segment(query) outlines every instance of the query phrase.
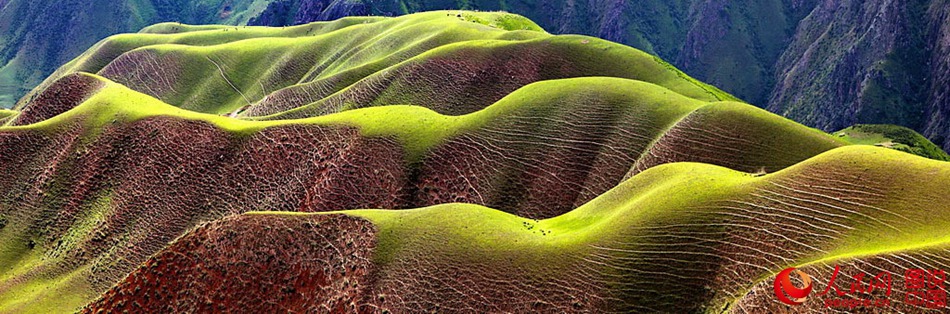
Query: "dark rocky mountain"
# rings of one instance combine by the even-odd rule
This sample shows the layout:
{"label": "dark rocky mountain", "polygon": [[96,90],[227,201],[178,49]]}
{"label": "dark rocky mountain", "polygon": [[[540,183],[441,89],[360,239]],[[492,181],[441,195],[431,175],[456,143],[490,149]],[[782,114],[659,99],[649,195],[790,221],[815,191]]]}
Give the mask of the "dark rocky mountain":
{"label": "dark rocky mountain", "polygon": [[321,0],[313,1],[281,1],[271,2],[268,6],[265,12],[249,21],[249,25],[281,26],[302,24],[317,21],[331,20],[346,16],[361,16],[370,14],[370,5],[366,3],[354,1],[345,1],[335,0],[331,1]]}
{"label": "dark rocky mountain", "polygon": [[947,97],[947,85],[950,81],[947,52],[947,31],[950,24],[947,14],[947,1],[846,1],[826,1],[819,5],[801,23],[795,36],[776,64],[776,83],[768,103],[768,109],[794,119],[825,130],[840,129],[856,123],[887,123],[907,126],[922,132],[945,149],[950,149],[950,143],[946,140],[950,127],[947,123],[950,101]]}
{"label": "dark rocky mountain", "polygon": [[838,130],[857,123],[885,123],[902,125],[921,132],[946,150],[950,150],[950,47],[950,0],[867,0],[820,1],[816,0],[725,0],[629,1],[625,0],[485,1],[380,1],[280,0],[272,3],[253,23],[263,25],[284,25],[331,19],[349,15],[396,15],[426,10],[449,9],[503,10],[525,15],[552,33],[581,33],[621,42],[658,55],[701,80],[707,81],[749,102],[826,131]]}

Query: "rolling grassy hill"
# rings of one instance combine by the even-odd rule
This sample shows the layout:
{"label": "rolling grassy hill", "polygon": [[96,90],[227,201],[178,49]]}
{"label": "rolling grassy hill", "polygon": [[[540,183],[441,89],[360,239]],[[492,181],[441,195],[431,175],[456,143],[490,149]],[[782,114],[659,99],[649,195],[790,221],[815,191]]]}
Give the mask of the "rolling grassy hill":
{"label": "rolling grassy hill", "polygon": [[945,0],[897,1],[880,0],[862,1],[769,0],[765,1],[735,0],[624,1],[539,1],[351,0],[276,0],[250,24],[283,26],[355,15],[399,15],[430,10],[502,10],[526,16],[553,33],[573,33],[590,35],[626,44],[662,57],[696,78],[717,86],[744,100],[804,124],[830,132],[856,124],[896,124],[916,130],[945,150],[950,152],[950,91],[950,21],[950,2]]}
{"label": "rolling grassy hill", "polygon": [[528,17],[552,33],[588,35],[627,44],[667,60],[694,77],[714,85],[746,101],[810,126],[830,132],[855,124],[896,124],[916,130],[945,150],[950,152],[950,107],[947,99],[950,77],[948,0],[900,1],[840,1],[790,0],[638,1],[543,1],[345,0],[177,0],[113,2],[97,1],[34,1],[12,0],[0,3],[0,108],[8,108],[55,69],[96,41],[115,33],[134,31],[150,23],[169,22],[285,26],[349,16],[382,15],[392,16],[432,10],[456,9],[511,12]]}
{"label": "rolling grassy hill", "polygon": [[137,34],[111,36],[54,73],[10,111],[0,135],[0,311],[37,313],[108,310],[194,311],[237,308],[263,312],[287,310],[394,312],[410,309],[477,311],[549,310],[562,312],[685,309],[715,311],[770,303],[745,295],[786,265],[809,265],[841,259],[884,258],[942,247],[946,221],[924,215],[949,211],[944,192],[949,164],[892,150],[856,145],[746,104],[642,51],[590,37],[546,34],[530,20],[508,13],[432,12],[393,18],[355,18],[283,28],[157,24]]}
{"label": "rolling grassy hill", "polygon": [[8,119],[12,118],[12,117],[19,112],[11,110],[4,109],[0,109],[0,124],[1,124],[5,123]]}
{"label": "rolling grassy hill", "polygon": [[270,1],[266,0],[185,0],[111,1],[99,0],[89,1],[69,0],[63,1],[41,0],[9,0],[0,2],[0,108],[9,108],[21,97],[39,83],[58,67],[81,53],[92,44],[110,35],[138,30],[148,25],[160,22],[178,22],[202,24],[242,24],[261,12]]}
{"label": "rolling grassy hill", "polygon": [[273,2],[257,17],[248,23],[252,25],[285,26],[355,15],[382,15],[393,16],[433,10],[459,9],[464,10],[505,11],[526,16],[550,32],[560,34],[584,34],[626,44],[661,57],[694,76],[728,91],[753,104],[765,105],[773,84],[773,66],[794,33],[797,23],[815,8],[817,1],[750,1],[746,0],[716,1],[683,0],[675,1],[565,1],[561,0],[541,1],[508,0],[504,1],[386,0],[364,1],[303,0],[279,0]]}
{"label": "rolling grassy hill", "polygon": [[[76,72],[95,73],[184,109],[217,114],[232,113],[253,116],[285,115],[303,117],[333,112],[338,108],[390,104],[442,105],[454,108],[452,114],[464,114],[486,106],[524,85],[541,80],[587,76],[604,76],[630,78],[662,85],[684,95],[703,100],[735,100],[731,96],[691,78],[654,57],[631,48],[590,37],[548,35],[529,20],[507,13],[462,14],[442,11],[419,14],[400,19],[348,18],[332,22],[277,29],[241,27],[206,30],[183,29],[167,34],[152,31],[172,27],[166,24],[144,29],[143,33],[113,36],[101,42],[53,74],[37,91],[66,75]],[[437,89],[421,88],[437,82],[419,81],[427,76],[444,78]]]}
{"label": "rolling grassy hill", "polygon": [[[680,163],[654,167],[570,212],[545,220],[527,219],[477,205],[449,204],[406,211],[362,210],[322,214],[256,212],[201,226],[153,257],[88,308],[86,312],[152,309],[190,311],[249,305],[263,309],[324,309],[381,313],[425,309],[454,312],[589,312],[703,312],[742,311],[753,306],[784,307],[768,293],[750,294],[761,283],[771,285],[771,276],[789,265],[816,269],[818,282],[831,276],[822,266],[841,262],[848,270],[881,270],[898,275],[925,262],[928,267],[944,268],[950,265],[950,239],[945,232],[949,207],[941,188],[950,183],[950,164],[879,148],[859,146],[836,149],[763,178],[706,164]],[[232,254],[226,248],[244,244],[248,251]],[[914,306],[897,304],[895,309],[914,311]],[[261,238],[248,236],[247,230],[260,231]],[[896,295],[905,287],[894,285]],[[198,278],[219,278],[210,283]]]}

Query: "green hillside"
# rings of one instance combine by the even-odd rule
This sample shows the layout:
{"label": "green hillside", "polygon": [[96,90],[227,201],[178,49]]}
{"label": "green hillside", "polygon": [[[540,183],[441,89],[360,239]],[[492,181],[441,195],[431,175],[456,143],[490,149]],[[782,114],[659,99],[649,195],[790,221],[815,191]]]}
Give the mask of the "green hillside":
{"label": "green hillside", "polygon": [[0,109],[0,125],[4,124],[7,120],[11,118],[16,114],[18,113],[17,111],[4,109]]}
{"label": "green hillside", "polygon": [[507,13],[440,11],[389,18],[352,18],[281,28],[157,24],[138,33],[110,36],[61,68],[19,102],[0,127],[0,312],[207,312],[233,310],[260,312],[402,312],[419,309],[438,312],[545,312],[716,311],[776,306],[749,294],[786,266],[818,267],[830,261],[891,258],[891,254],[930,254],[941,265],[947,221],[938,214],[950,210],[943,193],[950,170],[948,163],[855,143],[855,138],[830,135],[748,105],[642,51],[590,37],[548,34],[523,17]]}
{"label": "green hillside", "polygon": [[847,141],[855,144],[872,145],[890,148],[937,160],[950,161],[950,156],[939,147],[918,133],[908,128],[892,125],[856,125],[834,133],[841,138]]}
{"label": "green hillside", "polygon": [[[272,115],[276,118],[312,116],[336,111],[340,108],[395,104],[444,105],[459,108],[446,113],[459,114],[477,111],[522,86],[540,80],[587,76],[606,76],[630,78],[662,85],[682,94],[703,100],[730,100],[734,98],[710,86],[697,81],[654,57],[631,48],[589,37],[548,35],[530,21],[519,16],[503,13],[485,13],[429,12],[395,19],[355,18],[283,28],[248,27],[184,31],[156,35],[151,31],[175,26],[164,24],[145,29],[144,33],[119,35],[108,38],[54,73],[37,91],[66,75],[76,72],[95,73],[184,109],[219,114],[246,112],[243,116]],[[410,81],[421,75],[436,76],[432,71],[447,72],[437,74],[458,83],[454,88],[444,84],[435,90],[421,87],[438,83]],[[482,89],[460,90],[478,82],[493,83]],[[162,71],[154,71],[155,64],[162,64]],[[404,84],[414,85],[410,94]]]}
{"label": "green hillside", "polygon": [[[652,84],[619,78],[579,78],[532,83],[483,110],[460,116],[446,116],[419,106],[380,106],[297,120],[250,121],[180,109],[100,77],[79,74],[99,81],[103,85],[76,107],[56,116],[32,118],[29,105],[19,119],[42,120],[30,125],[1,127],[4,169],[14,170],[0,184],[9,194],[0,200],[0,214],[10,223],[0,231],[4,264],[12,266],[1,273],[7,290],[0,290],[0,305],[3,309],[46,311],[40,304],[71,309],[92,299],[91,291],[103,291],[152,254],[198,223],[223,217],[229,213],[265,209],[320,211],[365,207],[403,208],[461,201],[493,206],[528,217],[545,218],[561,214],[607,190],[638,169],[675,161],[721,162],[748,171],[775,171],[841,144],[833,138],[741,103],[704,103]],[[762,134],[721,134],[721,144],[698,149],[722,149],[722,155],[691,154],[695,146],[676,144],[689,133],[672,133],[667,130],[720,127],[728,130],[733,123],[761,128]],[[337,165],[317,187],[346,197],[347,202],[310,205],[310,196],[283,196],[315,193],[293,181],[323,179],[302,177],[312,159]],[[299,172],[261,173],[243,166],[250,163],[267,170],[266,156],[274,156],[268,161]],[[273,146],[274,137],[297,137],[316,146]],[[313,150],[317,156],[292,161],[283,155]],[[47,175],[36,177],[35,168],[56,163]],[[387,160],[367,161],[343,156],[379,156]],[[182,162],[176,169],[167,169],[162,160]],[[342,139],[334,136],[308,139],[313,134],[342,134]],[[380,172],[354,172],[346,169],[386,169]],[[30,192],[38,184],[44,192],[38,196]],[[795,152],[763,159],[776,151]],[[458,152],[474,143],[483,148]],[[170,194],[185,198],[168,204]],[[212,187],[197,183],[206,180],[217,183]],[[357,184],[361,196],[350,195]],[[349,153],[337,158],[334,149]],[[346,135],[352,125],[360,132]],[[276,183],[280,190],[263,189]],[[499,142],[513,143],[506,147],[496,147]],[[140,224],[163,227],[143,229]],[[231,201],[208,202],[223,197]],[[394,187],[376,186],[381,181]]]}
{"label": "green hillside", "polygon": [[[840,261],[846,267],[863,264],[898,276],[925,257],[928,267],[950,266],[950,239],[945,232],[949,207],[941,188],[950,183],[950,164],[879,148],[856,146],[833,150],[777,173],[759,177],[706,164],[682,163],[653,167],[567,214],[544,220],[531,220],[476,205],[449,204],[404,211],[376,210],[343,211],[328,214],[252,213],[203,226],[152,258],[88,309],[135,310],[134,299],[154,306],[151,300],[163,300],[159,308],[190,311],[205,308],[200,295],[167,288],[192,284],[187,279],[218,272],[193,263],[191,257],[217,265],[281,266],[281,261],[263,261],[252,256],[228,261],[212,253],[217,245],[228,242],[227,232],[270,225],[294,232],[316,226],[327,231],[322,238],[331,243],[357,242],[373,251],[342,255],[318,240],[318,254],[326,254],[314,270],[328,276],[336,264],[352,265],[356,272],[332,276],[355,287],[346,294],[321,304],[348,304],[394,312],[413,309],[582,312],[669,312],[741,312],[757,298],[761,306],[783,307],[766,291],[762,297],[746,294],[760,283],[771,285],[770,277],[787,266],[817,268]],[[267,286],[254,285],[255,280],[282,278],[265,272],[225,279],[225,283],[265,291]],[[240,287],[226,297],[229,304],[252,302],[257,293],[242,294]],[[247,249],[254,253],[286,244],[260,240]],[[147,278],[167,272],[174,274],[151,290]],[[315,290],[317,300],[333,296],[336,290],[325,291]],[[367,219],[373,227],[352,228],[364,224],[346,216]],[[892,309],[915,310],[912,305],[898,304]],[[226,295],[212,294],[211,301],[218,302]],[[816,280],[827,280],[827,270],[819,275]],[[903,287],[894,286],[895,294],[905,292]],[[261,232],[267,237],[273,232],[264,228]],[[760,201],[776,202],[764,207]],[[280,258],[294,260],[294,254]]]}
{"label": "green hillside", "polygon": [[275,0],[249,24],[275,26],[292,25],[353,15],[400,15],[429,10],[499,10],[524,15],[554,34],[583,34],[627,44],[665,59],[696,78],[716,86],[744,100],[809,126],[830,132],[856,124],[896,124],[916,130],[946,151],[950,151],[950,86],[950,41],[946,40],[950,33],[950,7],[946,0],[896,1],[879,0],[801,1],[758,0],[707,1],[693,0],[661,1],[530,1],[360,0],[346,1],[314,0]]}
{"label": "green hillside", "polygon": [[751,103],[763,106],[767,104],[774,83],[773,66],[795,33],[797,23],[814,9],[819,1],[725,1],[713,2],[696,0],[619,2],[597,1],[526,1],[522,0],[492,1],[475,0],[467,1],[421,0],[395,1],[391,0],[361,1],[282,0],[272,2],[262,14],[251,21],[252,25],[285,26],[351,15],[380,15],[393,16],[433,10],[463,10],[504,11],[526,16],[550,32],[558,34],[583,34],[629,45],[668,60],[691,75],[725,90]]}

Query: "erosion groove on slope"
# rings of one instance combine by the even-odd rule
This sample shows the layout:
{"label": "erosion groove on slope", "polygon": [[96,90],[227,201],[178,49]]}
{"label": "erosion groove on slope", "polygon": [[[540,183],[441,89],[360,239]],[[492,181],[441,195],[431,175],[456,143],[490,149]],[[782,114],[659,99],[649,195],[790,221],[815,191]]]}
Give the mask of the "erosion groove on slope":
{"label": "erosion groove on slope", "polygon": [[[647,311],[684,307],[712,312],[757,302],[743,296],[780,267],[913,249],[947,222],[921,217],[922,208],[946,211],[946,200],[939,198],[947,164],[882,149],[845,146],[845,141],[744,104],[640,51],[587,37],[548,35],[524,18],[512,14],[434,12],[395,18],[353,18],[281,29],[163,24],[106,40],[61,69],[27,97],[0,128],[0,272],[0,311],[41,312],[77,310],[106,293],[86,309],[118,310],[184,290],[160,308],[169,311],[209,311],[205,296],[226,305],[267,312],[289,306],[325,311],[384,312],[420,308],[442,311]],[[215,295],[193,277],[226,277],[232,289]],[[243,214],[250,212],[332,212],[328,215]],[[248,244],[247,249],[218,254],[236,241]],[[879,247],[859,246],[878,236],[890,239]],[[304,230],[321,230],[291,241],[281,241]],[[263,267],[279,269],[276,273],[240,272]],[[787,229],[763,228],[792,221]],[[938,177],[918,185],[924,174]],[[256,230],[261,239],[239,230]],[[901,217],[923,222],[916,227]]]}
{"label": "erosion groove on slope", "polygon": [[[715,157],[670,152],[687,146],[659,145],[666,132],[699,112],[725,112],[724,116],[690,125],[703,128],[707,122],[735,130],[732,122],[774,130],[783,136],[742,137],[718,146],[752,153],[773,150],[793,152],[775,160],[747,159],[729,164],[749,172],[766,166],[775,171],[842,144],[833,138],[740,103],[704,103],[653,84],[625,79],[599,77],[544,81],[526,86],[483,110],[460,116],[446,116],[418,106],[389,106],[366,108],[300,120],[250,121],[183,110],[93,74],[73,74],[69,79],[97,82],[98,90],[69,111],[35,124],[0,128],[1,167],[14,170],[0,184],[9,193],[0,202],[0,214],[14,225],[0,231],[11,268],[3,271],[5,286],[0,286],[0,306],[11,309],[33,308],[51,297],[42,291],[88,285],[87,291],[103,291],[176,237],[201,222],[251,210],[326,211],[360,208],[412,208],[451,202],[467,202],[491,206],[526,217],[545,218],[560,215],[617,185],[648,149],[656,155],[649,162],[655,164],[680,161],[719,162]],[[35,290],[25,289],[21,282],[35,284]],[[57,278],[41,284],[37,278]],[[89,296],[76,296],[75,300],[88,300]],[[49,92],[58,93],[55,82]]]}
{"label": "erosion groove on slope", "polygon": [[[511,311],[604,312],[648,311],[653,312],[742,310],[755,302],[782,309],[764,288],[771,276],[787,266],[801,266],[822,278],[830,276],[826,266],[838,262],[849,270],[886,271],[896,277],[909,267],[938,268],[950,266],[950,239],[944,232],[950,207],[941,188],[950,183],[950,164],[875,147],[855,146],[833,150],[776,173],[760,177],[705,164],[687,163],[669,164],[648,169],[587,204],[561,216],[537,221],[475,205],[451,204],[406,211],[359,210],[322,214],[255,213],[213,224],[221,230],[241,230],[253,221],[362,221],[358,217],[373,222],[373,231],[359,234],[373,240],[372,264],[359,267],[355,274],[340,271],[336,276],[356,276],[343,300],[324,301],[324,293],[305,306],[313,310],[343,304],[362,312],[379,313],[422,309],[457,312]],[[203,296],[173,295],[140,283],[170,271],[172,284],[202,274],[201,268],[188,269],[141,267],[85,310],[136,310],[135,303],[126,301],[170,297],[173,311],[201,310]],[[201,231],[185,236],[145,265],[178,258],[178,247],[196,242],[212,247],[226,240],[208,239]],[[350,256],[325,247],[314,254],[330,254],[327,260],[342,259],[341,264],[364,263],[367,253]],[[191,259],[237,263],[200,250]],[[286,244],[261,241],[250,250],[261,251]],[[333,239],[353,236],[331,227],[325,237]],[[240,260],[246,263],[278,263],[250,255]],[[895,309],[914,310],[910,305],[895,304]],[[235,283],[254,281],[240,276]],[[292,298],[294,290],[282,294]],[[288,276],[308,274],[303,271]]]}
{"label": "erosion groove on slope", "polygon": [[184,109],[208,113],[238,115],[250,118],[264,116],[301,118],[366,106],[409,104],[429,107],[441,113],[460,114],[478,111],[522,86],[542,80],[589,76],[610,76],[648,81],[700,100],[732,100],[736,99],[715,88],[695,80],[656,58],[631,48],[590,37],[549,35],[523,17],[505,13],[469,13],[459,17],[455,12],[439,11],[394,18],[351,18],[284,28],[244,27],[199,27],[162,24],[135,34],[116,35],[103,41],[55,73],[32,93],[38,93],[63,76],[78,72],[95,73]]}

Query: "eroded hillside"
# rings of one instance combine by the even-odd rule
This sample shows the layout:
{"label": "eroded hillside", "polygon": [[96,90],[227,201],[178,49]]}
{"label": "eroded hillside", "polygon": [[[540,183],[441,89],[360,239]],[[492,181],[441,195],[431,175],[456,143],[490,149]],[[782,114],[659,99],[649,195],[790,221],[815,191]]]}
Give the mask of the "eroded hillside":
{"label": "eroded hillside", "polygon": [[623,43],[665,58],[694,77],[717,86],[751,103],[810,126],[830,132],[856,124],[896,124],[916,130],[950,152],[950,102],[947,90],[950,68],[947,37],[950,29],[950,4],[945,0],[890,1],[886,0],[856,1],[772,0],[768,1],[726,0],[698,1],[545,1],[540,4],[536,1],[364,1],[280,0],[272,3],[252,24],[280,26],[335,18],[351,15],[397,15],[428,10],[460,9],[477,10],[503,10],[527,16],[552,32],[585,34]]}
{"label": "eroded hillside", "polygon": [[486,311],[541,311],[578,312],[714,310],[783,305],[747,294],[784,267],[838,261],[893,260],[897,254],[931,254],[935,265],[945,265],[944,215],[950,208],[943,194],[950,165],[883,148],[858,146],[743,103],[639,50],[591,37],[547,34],[531,21],[515,14],[439,11],[392,18],[353,18],[282,28],[157,24],[138,33],[109,37],[57,71],[12,110],[0,112],[0,223],[0,311],[30,312],[147,310],[181,312],[243,309],[261,312],[292,310],[325,312]]}

